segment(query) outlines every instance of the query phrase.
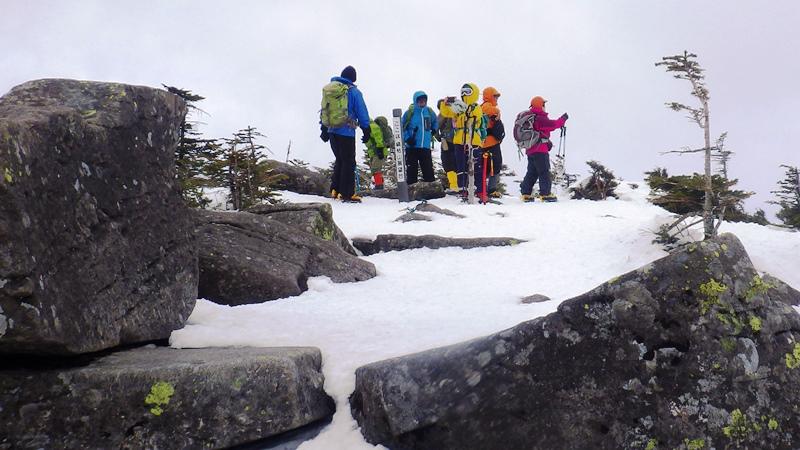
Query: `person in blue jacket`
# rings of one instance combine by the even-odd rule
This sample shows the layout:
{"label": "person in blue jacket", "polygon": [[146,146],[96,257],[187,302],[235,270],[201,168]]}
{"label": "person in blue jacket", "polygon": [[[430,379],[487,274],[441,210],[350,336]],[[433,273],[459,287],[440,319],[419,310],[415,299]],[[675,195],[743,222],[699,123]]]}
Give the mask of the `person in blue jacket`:
{"label": "person in blue jacket", "polygon": [[334,169],[332,174],[331,193],[334,198],[340,198],[345,202],[360,202],[361,198],[355,194],[356,144],[355,145],[356,128],[361,128],[363,133],[362,142],[365,143],[370,139],[369,114],[361,92],[354,83],[357,77],[356,70],[351,66],[347,66],[342,72],[340,77],[332,77],[330,82],[339,82],[348,86],[347,97],[348,102],[347,106],[349,119],[347,124],[340,127],[330,128],[321,124],[321,139],[325,142],[330,141],[330,145],[335,157]]}
{"label": "person in blue jacket", "polygon": [[422,91],[416,91],[413,96],[413,102],[402,116],[403,130],[403,137],[405,144],[405,150],[407,166],[407,183],[410,185],[417,182],[419,168],[422,170],[423,181],[430,182],[435,181],[432,159],[432,139],[438,132],[438,122],[436,113],[427,105],[427,94]]}

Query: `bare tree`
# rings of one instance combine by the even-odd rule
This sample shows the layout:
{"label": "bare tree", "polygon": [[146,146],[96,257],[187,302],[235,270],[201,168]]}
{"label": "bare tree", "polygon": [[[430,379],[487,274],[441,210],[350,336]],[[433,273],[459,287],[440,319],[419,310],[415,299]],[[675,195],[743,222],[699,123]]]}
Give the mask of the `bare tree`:
{"label": "bare tree", "polygon": [[715,237],[716,231],[713,207],[713,189],[711,173],[712,147],[710,139],[710,128],[709,93],[704,80],[704,71],[696,60],[697,55],[684,50],[684,54],[663,57],[661,62],[654,63],[658,66],[664,66],[667,72],[673,74],[676,79],[687,80],[691,85],[691,95],[699,101],[699,107],[690,106],[677,102],[671,102],[665,103],[669,108],[678,112],[685,111],[691,121],[695,123],[703,130],[704,138],[704,147],[697,149],[686,148],[664,153],[677,153],[681,154],[694,153],[704,153],[705,161],[705,194],[703,206],[703,221],[705,238]]}

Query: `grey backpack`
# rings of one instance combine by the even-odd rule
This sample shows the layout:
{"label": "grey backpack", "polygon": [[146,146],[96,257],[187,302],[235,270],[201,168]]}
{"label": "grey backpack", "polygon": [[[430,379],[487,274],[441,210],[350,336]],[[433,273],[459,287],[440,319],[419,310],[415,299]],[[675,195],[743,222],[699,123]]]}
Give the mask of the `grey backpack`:
{"label": "grey backpack", "polygon": [[525,151],[541,141],[541,135],[539,131],[535,130],[534,125],[536,114],[529,110],[525,110],[517,115],[514,124],[513,135],[519,149]]}

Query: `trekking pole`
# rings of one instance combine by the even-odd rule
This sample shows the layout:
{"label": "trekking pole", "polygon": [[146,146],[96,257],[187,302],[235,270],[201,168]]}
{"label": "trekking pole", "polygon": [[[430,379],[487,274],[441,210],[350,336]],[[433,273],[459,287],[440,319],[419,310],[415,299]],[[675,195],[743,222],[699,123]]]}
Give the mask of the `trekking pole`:
{"label": "trekking pole", "polygon": [[357,163],[354,167],[355,181],[355,191],[357,194],[360,190],[360,175]]}
{"label": "trekking pole", "polygon": [[566,174],[565,156],[566,150],[566,127],[562,126],[560,130],[559,144],[557,156],[557,165],[558,170],[556,175],[560,183],[566,188],[570,185],[569,180]]}

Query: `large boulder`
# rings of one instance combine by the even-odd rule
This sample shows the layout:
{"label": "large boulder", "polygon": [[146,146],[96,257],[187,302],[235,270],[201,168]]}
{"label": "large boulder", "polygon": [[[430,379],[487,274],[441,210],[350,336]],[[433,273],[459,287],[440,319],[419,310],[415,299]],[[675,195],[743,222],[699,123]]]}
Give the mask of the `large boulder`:
{"label": "large boulder", "polygon": [[322,196],[326,197],[330,195],[330,179],[322,174],[304,167],[278,161],[271,161],[272,174],[277,175],[282,175],[281,179],[273,186],[275,189],[291,191],[296,193]]}
{"label": "large boulder", "polygon": [[0,371],[0,449],[77,448],[148,448],[171,449],[194,448],[221,448],[252,441],[285,432],[330,416],[334,410],[333,401],[324,393],[320,351],[314,348],[227,348],[184,350],[165,348],[140,348],[106,356],[83,367],[31,371],[22,369]]}
{"label": "large boulder", "polygon": [[249,209],[248,212],[263,215],[269,219],[273,219],[295,228],[314,235],[322,239],[333,242],[352,255],[357,255],[349,240],[333,220],[333,213],[331,205],[326,203],[281,203],[272,205],[259,205]]}
{"label": "large boulder", "polygon": [[197,291],[197,250],[192,238],[192,217],[182,202],[174,176],[174,152],[186,106],[180,98],[161,90],[120,84],[48,79],[33,81],[17,86],[0,99],[0,353],[73,354],[96,351],[122,344],[166,338],[173,329],[181,327],[193,308]]}
{"label": "large boulder", "polygon": [[199,296],[220,304],[237,305],[260,302],[298,295],[307,290],[308,277],[327,276],[337,283],[368,280],[376,275],[376,269],[372,263],[362,260],[346,252],[336,243],[305,232],[264,215],[245,212],[218,212],[197,210],[197,234],[200,247],[200,271]]}
{"label": "large boulder", "polygon": [[513,246],[527,241],[515,238],[503,237],[461,238],[444,237],[435,235],[403,235],[388,234],[376,236],[374,240],[359,238],[353,240],[354,246],[366,256],[381,252],[398,251],[423,248],[437,249],[448,247],[457,247],[465,249],[500,246]]}
{"label": "large boulder", "polygon": [[719,448],[795,448],[800,434],[800,316],[790,305],[798,292],[775,288],[758,276],[740,242],[730,234],[667,257],[611,281],[587,293],[562,303],[556,312],[484,338],[361,367],[356,372],[356,389],[351,399],[352,411],[368,441],[395,449],[520,449]]}

